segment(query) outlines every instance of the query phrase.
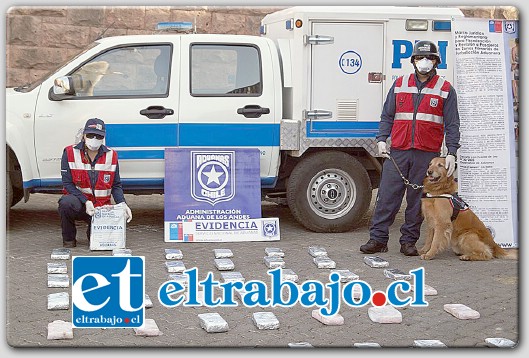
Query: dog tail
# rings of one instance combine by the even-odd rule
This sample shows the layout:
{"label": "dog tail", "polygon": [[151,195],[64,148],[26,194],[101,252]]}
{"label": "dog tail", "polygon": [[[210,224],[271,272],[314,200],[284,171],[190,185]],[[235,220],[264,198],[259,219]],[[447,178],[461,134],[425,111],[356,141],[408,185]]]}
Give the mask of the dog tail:
{"label": "dog tail", "polygon": [[499,246],[500,245],[496,245],[493,249],[493,257],[498,258],[516,260],[518,259],[518,249],[504,249]]}

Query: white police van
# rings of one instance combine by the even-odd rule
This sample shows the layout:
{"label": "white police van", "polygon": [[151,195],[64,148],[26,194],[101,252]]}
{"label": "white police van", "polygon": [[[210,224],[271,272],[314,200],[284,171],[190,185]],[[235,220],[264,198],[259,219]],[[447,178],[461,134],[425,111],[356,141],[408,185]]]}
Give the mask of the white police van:
{"label": "white police van", "polygon": [[438,44],[442,60],[438,73],[453,83],[453,63],[451,43],[451,18],[464,16],[459,9],[442,7],[336,6],[289,7],[265,16],[261,24],[261,36],[210,34],[162,34],[109,37],[97,40],[83,52],[40,81],[29,85],[6,90],[7,208],[34,193],[58,193],[61,189],[60,163],[63,147],[73,143],[88,117],[100,117],[107,125],[106,144],[119,152],[120,172],[125,192],[139,194],[164,193],[164,148],[191,147],[259,147],[263,199],[286,199],[293,215],[306,228],[318,232],[343,232],[355,227],[369,208],[373,189],[378,187],[382,159],[377,156],[375,138],[385,95],[396,77],[412,71],[410,58],[414,41],[431,40]]}

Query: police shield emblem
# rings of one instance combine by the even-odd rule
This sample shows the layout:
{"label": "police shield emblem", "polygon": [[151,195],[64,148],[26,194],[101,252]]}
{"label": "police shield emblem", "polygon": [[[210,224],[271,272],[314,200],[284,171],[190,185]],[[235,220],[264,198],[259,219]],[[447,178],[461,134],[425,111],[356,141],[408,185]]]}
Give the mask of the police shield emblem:
{"label": "police shield emblem", "polygon": [[212,206],[217,203],[231,200],[235,195],[235,151],[191,151],[191,196],[198,201],[209,202]]}
{"label": "police shield emblem", "polygon": [[437,107],[438,103],[438,99],[436,98],[431,98],[430,101],[430,106],[433,107]]}
{"label": "police shield emblem", "polygon": [[504,22],[505,32],[508,33],[515,33],[516,31],[516,25],[515,21],[506,21]]}
{"label": "police shield emblem", "polygon": [[104,174],[103,179],[104,183],[109,183],[110,181],[110,174]]}
{"label": "police shield emblem", "polygon": [[277,225],[275,221],[269,221],[263,220],[262,225],[263,232],[264,236],[268,237],[272,237],[277,236],[278,232],[278,230]]}

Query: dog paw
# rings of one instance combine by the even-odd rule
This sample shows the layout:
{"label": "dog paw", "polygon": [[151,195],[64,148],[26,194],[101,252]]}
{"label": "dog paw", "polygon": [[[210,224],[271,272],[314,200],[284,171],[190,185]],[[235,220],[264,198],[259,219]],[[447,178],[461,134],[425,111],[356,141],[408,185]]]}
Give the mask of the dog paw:
{"label": "dog paw", "polygon": [[460,255],[459,258],[460,260],[465,261],[471,261],[471,257],[467,255]]}
{"label": "dog paw", "polygon": [[431,255],[423,254],[419,257],[423,260],[429,260],[433,257]]}
{"label": "dog paw", "polygon": [[429,251],[427,250],[423,247],[424,248],[420,248],[418,251],[418,253],[422,255],[427,253]]}

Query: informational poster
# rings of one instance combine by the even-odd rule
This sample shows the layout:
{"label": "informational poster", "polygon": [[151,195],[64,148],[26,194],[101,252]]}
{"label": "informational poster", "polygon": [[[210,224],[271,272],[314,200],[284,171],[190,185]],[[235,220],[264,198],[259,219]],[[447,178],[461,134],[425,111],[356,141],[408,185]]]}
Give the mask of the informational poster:
{"label": "informational poster", "polygon": [[[455,85],[458,95],[458,105],[461,123],[461,145],[458,158],[458,175],[459,193],[488,228],[499,245],[506,248],[518,247],[518,214],[517,206],[518,180],[516,160],[516,140],[515,121],[518,104],[517,90],[518,86],[518,62],[517,47],[518,21],[463,18],[453,20],[452,29],[455,54]],[[515,58],[511,55],[516,52]]]}
{"label": "informational poster", "polygon": [[261,219],[261,195],[259,149],[246,148],[228,149],[208,148],[171,148],[165,150],[165,176],[164,187],[165,197],[164,201],[165,241],[184,241],[181,222],[197,220],[240,220],[244,222],[250,219]]}

